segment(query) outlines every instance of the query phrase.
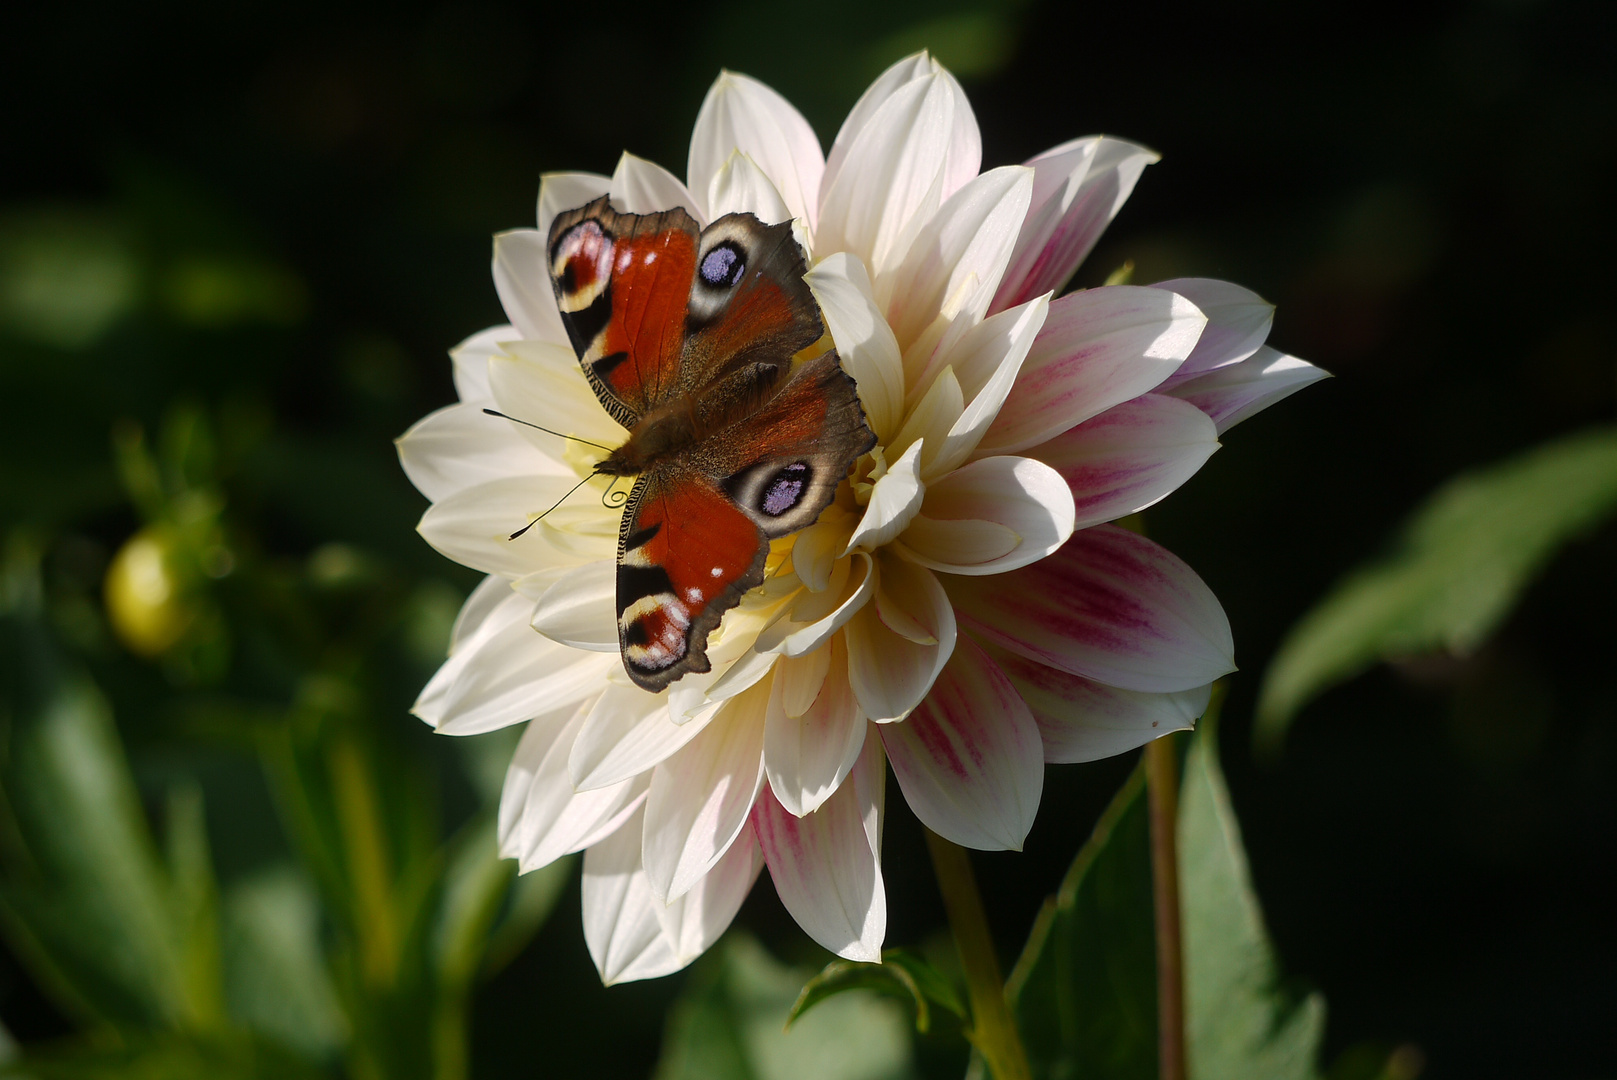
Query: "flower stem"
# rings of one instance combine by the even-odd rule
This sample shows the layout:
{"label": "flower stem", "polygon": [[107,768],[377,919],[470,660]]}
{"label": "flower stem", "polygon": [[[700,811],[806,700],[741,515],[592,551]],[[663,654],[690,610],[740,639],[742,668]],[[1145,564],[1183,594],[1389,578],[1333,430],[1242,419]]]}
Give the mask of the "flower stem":
{"label": "flower stem", "polygon": [[1027,1057],[1005,998],[1003,982],[980,896],[966,850],[925,829],[933,865],[968,985],[972,1017],[971,1039],[995,1080],[1031,1080]]}
{"label": "flower stem", "polygon": [[1153,883],[1158,993],[1158,1051],[1160,1080],[1185,1080],[1186,1070],[1182,949],[1176,836],[1178,785],[1178,758],[1168,735],[1148,743],[1145,748]]}

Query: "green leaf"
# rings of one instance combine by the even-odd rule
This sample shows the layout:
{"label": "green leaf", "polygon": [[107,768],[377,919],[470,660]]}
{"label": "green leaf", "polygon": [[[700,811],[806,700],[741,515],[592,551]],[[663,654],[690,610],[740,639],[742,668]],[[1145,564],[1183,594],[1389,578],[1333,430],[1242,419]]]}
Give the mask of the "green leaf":
{"label": "green leaf", "polygon": [[347,1026],[321,952],[318,899],[304,874],[288,864],[269,868],[233,885],[228,891],[223,902],[223,947],[226,997],[232,1016],[247,1028],[316,1059],[330,1058],[340,1049],[347,1035]]}
{"label": "green leaf", "polygon": [[209,914],[214,887],[201,832],[200,803],[180,798],[171,806],[171,876],[155,846],[105,700],[84,677],[60,665],[38,626],[20,619],[6,619],[0,637],[4,726],[0,768],[5,849],[0,871],[0,909],[11,944],[61,1002],[91,1020],[196,1029],[214,1024],[223,1014],[216,963],[215,925]]}
{"label": "green leaf", "polygon": [[1318,992],[1301,998],[1280,984],[1278,960],[1264,927],[1261,911],[1252,884],[1238,826],[1218,761],[1217,722],[1211,716],[1201,723],[1187,758],[1181,787],[1178,836],[1187,1023],[1187,1054],[1195,1080],[1316,1080],[1316,1057],[1324,1028],[1325,1004]]}
{"label": "green leaf", "polygon": [[910,1042],[902,1006],[864,991],[837,995],[785,1029],[785,1024],[808,973],[780,964],[751,939],[733,932],[697,966],[683,995],[671,1011],[655,1080],[896,1080],[912,1076]]}
{"label": "green leaf", "polygon": [[[1143,768],[1136,770],[1106,810],[1054,897],[1046,903],[1006,987],[1036,1078],[1104,1077],[1108,1080],[1154,1080],[1157,1074],[1157,994],[1149,820]],[[1318,994],[1299,1000],[1278,983],[1277,963],[1250,880],[1239,831],[1218,766],[1215,720],[1203,718],[1193,739],[1181,787],[1178,833],[1189,1066],[1195,1080],[1312,1080],[1325,1007]]]}
{"label": "green leaf", "polygon": [[834,995],[853,989],[864,989],[909,1001],[914,1006],[916,1030],[925,1033],[930,1027],[929,1002],[942,1006],[956,1016],[965,1019],[966,1010],[952,984],[923,957],[909,950],[895,948],[882,951],[882,964],[839,960],[832,961],[805,985],[792,1008],[787,1022],[789,1027],[810,1009]]}
{"label": "green leaf", "polygon": [[0,1065],[0,1077],[14,1077],[18,1080],[306,1080],[327,1075],[313,1066],[269,1045],[244,1039],[201,1039],[168,1034],[135,1037],[115,1045],[80,1043],[30,1053]]}
{"label": "green leaf", "polygon": [[1006,986],[1035,1078],[1105,1077],[1109,1080],[1154,1080],[1157,1073],[1155,956],[1149,835],[1143,770],[1137,769],[1110,804],[1074,861],[1055,896],[1047,900]]}
{"label": "green leaf", "polygon": [[1264,676],[1254,734],[1261,747],[1275,748],[1296,711],[1323,690],[1360,672],[1378,660],[1436,649],[1464,654],[1476,648],[1510,610],[1520,592],[1560,547],[1617,510],[1617,427],[1605,427],[1563,438],[1500,464],[1460,476],[1439,489],[1410,519],[1393,554],[1352,572],[1293,627]]}

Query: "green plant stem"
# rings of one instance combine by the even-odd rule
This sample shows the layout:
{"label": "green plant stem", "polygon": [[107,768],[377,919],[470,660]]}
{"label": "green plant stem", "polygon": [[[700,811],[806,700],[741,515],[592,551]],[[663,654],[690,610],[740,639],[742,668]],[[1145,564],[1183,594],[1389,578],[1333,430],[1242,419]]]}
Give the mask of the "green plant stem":
{"label": "green plant stem", "polygon": [[1148,743],[1145,750],[1151,847],[1158,990],[1158,1055],[1160,1080],[1186,1080],[1183,966],[1176,835],[1178,790],[1178,758],[1169,735]]}
{"label": "green plant stem", "polygon": [[1031,1080],[1027,1057],[1006,1001],[1000,969],[967,851],[926,829],[927,842],[952,931],[968,983],[972,1017],[971,1038],[995,1080]]}

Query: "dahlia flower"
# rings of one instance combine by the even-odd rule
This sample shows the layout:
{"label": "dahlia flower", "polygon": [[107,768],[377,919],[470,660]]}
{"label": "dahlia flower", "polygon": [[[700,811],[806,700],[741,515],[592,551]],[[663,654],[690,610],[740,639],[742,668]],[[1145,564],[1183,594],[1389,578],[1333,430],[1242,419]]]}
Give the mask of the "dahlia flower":
{"label": "dahlia flower", "polygon": [[[1324,373],[1265,346],[1271,307],[1239,286],[1199,278],[1058,294],[1156,154],[1115,137],[1078,138],[1019,165],[980,171],[981,142],[972,110],[955,79],[924,52],[893,65],[861,96],[825,155],[808,123],[782,96],[747,76],[722,73],[699,110],[685,179],[626,153],[611,177],[567,172],[543,177],[536,227],[498,236],[492,271],[509,323],[474,335],[451,353],[460,402],[427,416],[398,441],[404,470],[431,502],[418,530],[439,552],[489,575],[464,603],[446,660],[413,710],[442,733],[468,735],[526,722],[499,805],[500,850],[527,871],[583,849],[583,916],[587,945],[605,982],[660,976],[685,966],[720,936],[765,865],[784,905],[811,938],[847,959],[878,960],[887,922],[880,857],[887,766],[912,811],[940,837],[977,849],[1019,849],[1039,805],[1046,763],[1100,759],[1194,724],[1216,679],[1234,669],[1230,628],[1217,599],[1189,567],[1157,544],[1110,522],[1155,503],[1189,478],[1218,447],[1217,434]],[[729,612],[707,643],[712,667],[654,695],[630,683],[620,661],[613,588],[620,516],[600,477],[564,500],[606,448],[626,439],[587,385],[558,316],[544,252],[551,219],[604,194],[624,213],[684,208],[703,224],[735,210],[793,225],[808,255],[808,281],[877,439],[815,524],[772,544],[766,581]],[[565,440],[485,413],[485,408],[577,438]]]}

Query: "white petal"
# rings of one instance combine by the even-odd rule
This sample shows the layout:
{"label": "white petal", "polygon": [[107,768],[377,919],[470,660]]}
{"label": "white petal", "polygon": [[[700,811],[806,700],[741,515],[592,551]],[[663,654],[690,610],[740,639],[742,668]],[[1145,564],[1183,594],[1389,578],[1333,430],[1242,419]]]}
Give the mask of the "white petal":
{"label": "white petal", "polygon": [[548,241],[552,221],[561,212],[577,209],[611,191],[611,178],[591,173],[548,173],[542,175],[537,211],[538,233]]}
{"label": "white petal", "polygon": [[1330,377],[1329,373],[1306,362],[1264,346],[1247,360],[1209,372],[1170,389],[1167,393],[1190,402],[1207,414],[1221,434],[1238,423],[1314,382]]}
{"label": "white petal", "polygon": [[1041,735],[1046,763],[1067,763],[1097,760],[1126,752],[1173,731],[1190,729],[1207,708],[1212,684],[1172,693],[1145,693],[1113,687],[1051,668],[1007,651],[988,648],[988,652],[1009,677],[1030,710]]}
{"label": "white petal", "polygon": [[531,621],[532,628],[557,643],[583,650],[616,653],[619,647],[615,600],[617,568],[615,560],[602,560],[569,569],[543,593],[535,607]]}
{"label": "white petal", "polygon": [[1192,476],[1220,446],[1214,426],[1205,414],[1187,402],[1155,392],[1124,403],[1026,452],[1054,468],[1071,488],[1077,511],[1076,529],[1082,529],[1131,514],[1155,504]]}
{"label": "white petal", "polygon": [[924,566],[954,574],[980,575],[1004,573],[1045,557],[1066,542],[1074,530],[1073,493],[1064,479],[1048,465],[1030,458],[996,457],[977,460],[945,476],[930,488],[920,514],[900,538],[905,553]]}
{"label": "white petal", "polygon": [[575,705],[597,689],[607,668],[600,658],[551,643],[526,625],[531,602],[511,592],[469,637],[458,643],[454,652],[424,689],[412,711],[444,734],[465,735],[482,733]]}
{"label": "white petal", "polygon": [[712,220],[733,213],[752,213],[767,225],[790,220],[794,216],[769,178],[750,157],[738,151],[733,153],[712,179],[707,195],[707,204]]}
{"label": "white petal", "polygon": [[798,717],[787,714],[784,679],[775,679],[766,714],[763,744],[766,774],[777,798],[789,812],[799,817],[820,807],[839,788],[858,757],[865,735],[866,720],[859,710],[847,678],[846,646],[840,635],[815,655],[827,654],[831,667],[810,707]]}
{"label": "white petal", "polygon": [[1060,292],[1133,189],[1145,166],[1158,160],[1158,154],[1134,143],[1103,136],[1092,136],[1075,140],[1042,153],[1027,163],[1035,170],[1032,204],[1016,240],[1015,251],[1000,284],[991,310],[1003,310],[1048,292]]}
{"label": "white petal", "polygon": [[508,769],[499,812],[499,849],[502,857],[518,858],[520,873],[538,869],[571,852],[579,851],[620,828],[645,796],[649,778],[634,778],[610,787],[575,793],[565,767],[573,742],[584,720],[586,710],[580,709],[562,724],[530,722]]}
{"label": "white petal", "polygon": [[791,549],[792,569],[804,587],[814,592],[821,592],[829,587],[831,576],[845,546],[845,541],[856,519],[852,514],[833,504],[824,511],[817,521],[797,534]]}
{"label": "white petal", "polygon": [[706,220],[686,187],[669,171],[654,163],[625,152],[621,157],[610,183],[611,204],[620,212],[636,214],[651,214],[679,207],[686,209],[703,226]]}
{"label": "white petal", "polygon": [[781,708],[787,717],[800,717],[807,713],[819,696],[830,668],[834,649],[827,647],[796,657],[781,657],[776,668]]}
{"label": "white petal", "polygon": [[923,473],[929,479],[959,466],[975,451],[1016,383],[1023,364],[1048,313],[1048,300],[1041,298],[993,316],[972,327],[945,356],[950,369],[955,372],[967,403]]}
{"label": "white petal", "polygon": [[494,242],[493,273],[496,289],[506,315],[524,339],[564,344],[568,341],[555,299],[546,252],[547,238],[535,229],[518,229],[496,234]]}
{"label": "white petal", "polygon": [[840,133],[822,183],[819,218],[814,239],[817,252],[849,251],[859,256],[870,269],[878,301],[884,300],[884,277],[900,263],[914,237],[943,201],[945,177],[955,116],[957,87],[946,76],[928,75],[904,84],[874,108],[867,122],[845,144]]}
{"label": "white petal", "polygon": [[476,405],[459,404],[439,409],[416,423],[395,442],[401,465],[412,483],[430,500],[437,501],[481,483],[513,475],[570,473],[560,461],[546,456],[513,429],[510,423],[487,415]]}
{"label": "white petal", "polygon": [[535,571],[587,560],[552,544],[547,533],[556,526],[547,519],[513,539],[511,535],[567,496],[576,482],[572,477],[532,475],[490,481],[455,493],[429,507],[418,525],[418,531],[430,545],[453,560],[482,571],[517,579]]}
{"label": "white petal", "polygon": [[911,342],[941,314],[962,315],[975,321],[983,315],[1009,259],[1016,232],[1026,214],[1032,188],[1033,171],[1016,165],[994,169],[971,180],[948,200],[922,229],[894,272],[888,318],[898,342]]}
{"label": "white petal", "polygon": [[[766,789],[753,811],[753,823],[778,896],[793,918],[813,940],[843,958],[878,963],[886,926],[885,892],[880,865],[879,842],[872,842],[866,819],[879,818],[879,808],[860,796],[880,783],[868,785],[846,783],[816,811],[802,818],[789,813]],[[879,751],[871,755],[881,769]]]}
{"label": "white petal", "polygon": [[882,444],[891,438],[902,416],[904,396],[904,374],[899,346],[878,305],[864,264],[853,253],[837,252],[819,262],[805,277],[835,342],[844,372],[854,379],[868,422]]}
{"label": "white petal", "polygon": [[750,823],[712,869],[686,893],[664,905],[652,902],[665,938],[669,941],[676,960],[683,966],[696,958],[718,940],[733,920],[764,865],[762,853]]}
{"label": "white petal", "polygon": [[608,671],[616,679],[622,663],[616,657],[597,679],[596,686],[607,685],[589,713],[569,755],[568,770],[577,791],[609,786],[649,770],[679,750],[700,733],[712,713],[678,725],[669,718],[666,700],[625,682],[607,681]]}
{"label": "white petal", "polygon": [[600,447],[589,447],[575,440],[585,440],[610,449],[626,442],[627,432],[606,412],[588,384],[571,348],[543,343],[511,342],[505,354],[493,357],[488,364],[489,387],[497,409],[513,419],[488,418],[503,424],[530,442],[549,458],[569,461],[577,458],[593,463],[608,452]]}
{"label": "white petal", "polygon": [[726,702],[694,740],[654,769],[647,804],[647,825],[642,850],[643,862],[655,896],[666,901],[682,896],[714,866],[741,832],[763,780],[763,733],[770,686],[763,683]]}
{"label": "white petal", "polygon": [[907,803],[926,826],[953,843],[982,850],[1020,850],[1036,815],[1043,784],[1043,748],[1032,715],[1006,675],[970,638],[962,638],[930,693],[904,722],[882,726],[880,735]]}
{"label": "white petal", "polygon": [[1177,371],[1165,381],[1162,389],[1166,389],[1204,372],[1239,362],[1251,356],[1265,341],[1273,322],[1273,306],[1251,291],[1235,284],[1215,279],[1185,278],[1154,283],[1151,287],[1179,294],[1192,301],[1209,321],[1195,347]]}
{"label": "white petal", "polygon": [[615,833],[589,849],[585,854],[581,890],[585,942],[604,984],[658,977],[678,970],[685,965],[676,958],[672,943],[663,932],[656,908],[660,903],[651,894],[647,877],[639,863],[644,812],[643,808]]}
{"label": "white petal", "polygon": [[1191,302],[1178,295],[1151,288],[1112,286],[1070,294],[1051,303],[1048,316],[1024,363],[1018,379],[979,446],[979,454],[1010,453],[1041,443],[1117,404],[1147,392],[1173,373],[1194,347],[1207,320]]}
{"label": "white petal", "polygon": [[[877,605],[867,605],[845,627],[849,657],[849,679],[862,711],[873,721],[884,723],[902,719],[924,697],[955,646],[956,629],[953,609],[942,587],[930,570],[882,553],[877,587],[890,614],[885,620]],[[918,628],[937,643],[928,645],[915,640]]]}
{"label": "white petal", "polygon": [[491,356],[501,351],[500,343],[517,339],[520,335],[514,327],[502,325],[479,332],[464,340],[450,351],[453,380],[461,403],[484,405],[492,401],[488,383],[487,363]]}
{"label": "white petal", "polygon": [[964,397],[958,380],[951,367],[945,366],[931,382],[925,393],[908,414],[898,434],[886,449],[889,454],[901,449],[907,453],[916,442],[925,442],[920,459],[922,477],[937,475],[931,465],[946,444],[950,433],[960,419],[965,409]]}
{"label": "white petal", "polygon": [[920,465],[925,439],[912,443],[900,458],[873,485],[865,512],[843,550],[843,556],[857,548],[874,550],[886,544],[906,528],[920,510],[926,489],[920,479]]}
{"label": "white petal", "polygon": [[787,656],[799,656],[824,646],[833,634],[847,624],[866,604],[874,593],[876,583],[871,555],[859,550],[838,564],[849,566],[843,586],[801,597],[794,605],[792,612],[759,635],[755,648],[760,652],[775,652]]}
{"label": "white petal", "polygon": [[[734,149],[748,155],[772,181],[792,217],[804,218],[812,229],[817,216],[818,189],[825,164],[819,143],[809,123],[777,92],[753,78],[724,70],[710,89],[699,112],[692,137],[686,176],[692,192],[705,192]],[[721,215],[709,203],[710,219]]]}
{"label": "white petal", "polygon": [[489,575],[468,595],[461,608],[451,629],[448,653],[453,654],[461,644],[475,634],[500,604],[509,597],[512,584],[510,580],[496,575]]}

